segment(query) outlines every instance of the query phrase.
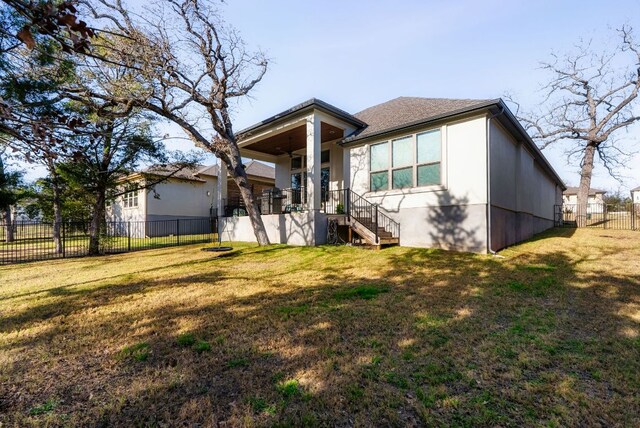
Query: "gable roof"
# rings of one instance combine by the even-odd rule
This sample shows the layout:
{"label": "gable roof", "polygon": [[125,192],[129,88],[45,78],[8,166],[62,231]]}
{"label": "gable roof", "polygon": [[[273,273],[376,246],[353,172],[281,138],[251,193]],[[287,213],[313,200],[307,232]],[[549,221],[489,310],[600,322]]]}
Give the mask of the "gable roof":
{"label": "gable roof", "polygon": [[[250,176],[268,179],[275,179],[275,168],[258,161],[252,160],[245,164],[244,163],[245,171]],[[204,167],[197,171],[195,175],[205,175],[217,177],[218,173],[218,164],[213,165]]]}
{"label": "gable roof", "polygon": [[414,97],[399,97],[371,107],[353,115],[367,124],[365,128],[351,136],[344,139],[344,143],[351,142],[409,127],[425,122],[452,115],[466,112],[496,104],[499,100],[457,99],[427,98]]}
{"label": "gable roof", "polygon": [[185,180],[201,182],[206,182],[197,176],[198,171],[203,168],[203,165],[196,165],[184,168],[176,172],[176,165],[153,165],[147,168],[143,169],[140,173],[136,173],[127,178],[132,178],[136,175],[150,175],[164,177],[168,177]]}
{"label": "gable roof", "polygon": [[631,188],[631,192],[633,192],[640,191],[640,186],[637,187],[632,189]]}
{"label": "gable roof", "polygon": [[[567,187],[567,189],[562,193],[565,195],[577,195],[579,187]],[[606,193],[606,191],[600,189],[592,188],[588,191],[590,196],[594,196],[597,194],[602,194]]]}
{"label": "gable roof", "polygon": [[312,98],[294,106],[277,114],[237,132],[237,136],[241,139],[245,136],[275,122],[277,122],[307,110],[319,109],[327,112],[334,116],[354,125],[359,128],[366,126],[366,124],[353,115],[328,103],[316,98]]}

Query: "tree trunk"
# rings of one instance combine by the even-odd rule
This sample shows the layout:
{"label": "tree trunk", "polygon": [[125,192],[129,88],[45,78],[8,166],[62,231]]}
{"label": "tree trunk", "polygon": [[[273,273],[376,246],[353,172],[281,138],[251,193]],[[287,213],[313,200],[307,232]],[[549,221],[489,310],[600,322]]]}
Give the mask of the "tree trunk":
{"label": "tree trunk", "polygon": [[53,202],[53,228],[52,232],[55,249],[56,253],[61,254],[63,251],[63,244],[61,234],[62,220],[62,210],[61,193],[60,189],[59,184],[56,179],[52,180]]}
{"label": "tree trunk", "polygon": [[269,245],[270,243],[259,209],[256,199],[255,199],[245,171],[243,167],[240,154],[236,147],[232,147],[233,154],[230,158],[232,165],[226,165],[232,176],[240,191],[257,240],[259,245]]}
{"label": "tree trunk", "polygon": [[9,243],[14,241],[14,236],[13,223],[11,213],[11,206],[6,206],[3,211],[3,218],[5,226],[5,243]]}
{"label": "tree trunk", "polygon": [[104,223],[105,213],[106,189],[99,189],[96,193],[96,199],[89,229],[90,240],[89,241],[89,255],[96,255],[100,254],[100,234],[103,223]]}
{"label": "tree trunk", "polygon": [[594,157],[596,149],[596,143],[589,142],[585,149],[582,162],[581,177],[577,197],[577,215],[576,219],[578,228],[587,226],[588,199],[594,163]]}

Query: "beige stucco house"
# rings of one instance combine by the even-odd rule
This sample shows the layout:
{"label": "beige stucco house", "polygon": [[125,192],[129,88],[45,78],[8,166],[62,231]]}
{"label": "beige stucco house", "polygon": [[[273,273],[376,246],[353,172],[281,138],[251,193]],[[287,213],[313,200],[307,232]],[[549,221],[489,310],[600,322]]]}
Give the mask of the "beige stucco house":
{"label": "beige stucco house", "polygon": [[[400,97],[353,114],[317,99],[311,99],[239,132],[242,156],[275,164],[275,189],[262,197],[262,216],[271,242],[298,245],[317,245],[327,242],[329,224],[348,230],[348,237],[357,236],[374,245],[398,244],[403,246],[434,247],[481,252],[495,251],[525,239],[554,225],[554,205],[562,203],[563,182],[506,106],[502,100],[471,100]],[[223,240],[255,241],[249,218],[232,217],[224,221]]]}
{"label": "beige stucco house", "polygon": [[[172,166],[154,166],[128,176],[122,179],[122,189],[126,191],[126,186],[141,188],[123,194],[110,202],[106,218],[112,222],[158,222],[175,220],[204,219],[217,216],[218,202],[228,215],[237,215],[242,213],[244,206],[240,201],[238,187],[231,181],[229,187],[225,184],[222,194],[218,197],[218,165],[200,166],[178,170]],[[244,166],[255,196],[261,195],[264,189],[274,187],[274,167],[257,161],[251,161]],[[166,225],[158,226],[161,230],[152,233],[153,224],[147,224],[147,230],[135,234],[150,236],[168,232]],[[145,184],[158,182],[150,188],[143,188]]]}
{"label": "beige stucco house", "polygon": [[[605,204],[604,197],[607,191],[594,188],[590,188],[587,203],[587,214],[603,213],[605,209]],[[578,187],[568,187],[563,193],[563,210],[566,212],[576,212],[578,209],[577,202]]]}

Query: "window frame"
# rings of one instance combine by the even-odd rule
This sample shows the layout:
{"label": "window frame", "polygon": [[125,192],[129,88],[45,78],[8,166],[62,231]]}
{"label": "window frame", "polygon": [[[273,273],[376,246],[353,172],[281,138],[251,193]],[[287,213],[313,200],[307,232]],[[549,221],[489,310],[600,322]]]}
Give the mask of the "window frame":
{"label": "window frame", "polygon": [[[369,144],[367,149],[369,158],[369,193],[390,192],[398,192],[416,189],[418,191],[426,191],[446,188],[446,175],[445,171],[446,153],[446,125],[442,125],[433,128],[417,131],[407,135],[403,135]],[[440,154],[439,161],[432,161],[419,163],[418,158],[418,136],[435,131],[439,131],[440,135]],[[395,166],[393,163],[393,145],[394,141],[402,140],[408,137],[411,139],[411,148],[413,161],[410,165]],[[439,164],[439,183],[422,185],[418,185],[418,171],[419,167]],[[372,169],[372,147],[383,144],[387,144],[387,167],[383,169]],[[410,187],[394,187],[393,178],[393,172],[397,170],[407,169],[412,168],[412,182]],[[383,189],[373,189],[372,182],[372,175],[381,173],[387,171],[387,186]]]}
{"label": "window frame", "polygon": [[131,190],[123,194],[123,206],[125,209],[129,209],[138,208],[139,206],[139,191],[137,190]]}

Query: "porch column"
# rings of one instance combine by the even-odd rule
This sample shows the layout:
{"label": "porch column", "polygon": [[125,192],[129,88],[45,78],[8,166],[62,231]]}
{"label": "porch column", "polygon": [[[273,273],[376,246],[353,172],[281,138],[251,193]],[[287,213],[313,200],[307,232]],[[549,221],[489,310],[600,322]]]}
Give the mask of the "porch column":
{"label": "porch column", "polygon": [[307,192],[308,210],[321,210],[321,123],[320,118],[314,113],[307,118],[306,126],[307,134],[306,157],[307,155],[307,183],[306,181]]}

